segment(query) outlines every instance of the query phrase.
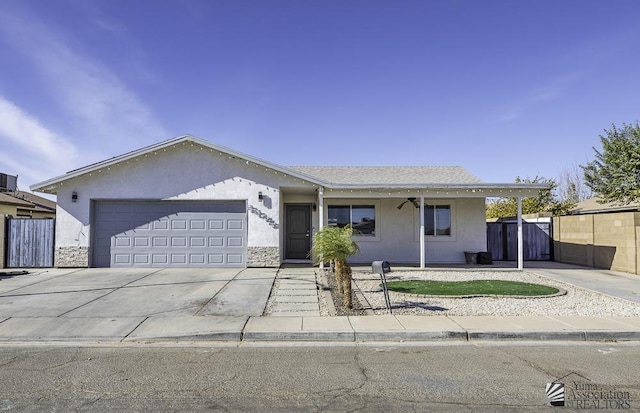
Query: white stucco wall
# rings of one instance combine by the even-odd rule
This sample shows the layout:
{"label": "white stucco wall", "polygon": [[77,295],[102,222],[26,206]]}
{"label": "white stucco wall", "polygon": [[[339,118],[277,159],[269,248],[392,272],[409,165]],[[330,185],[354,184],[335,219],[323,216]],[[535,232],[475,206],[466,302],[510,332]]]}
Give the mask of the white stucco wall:
{"label": "white stucco wall", "polygon": [[[186,144],[160,151],[64,182],[58,191],[58,200],[56,234],[56,247],[88,247],[91,241],[91,200],[119,199],[144,200],[246,200],[248,209],[248,246],[275,247],[280,246],[280,186],[310,186],[309,184],[256,164],[247,162],[197,145]],[[78,196],[77,202],[70,202],[74,191]],[[259,202],[258,193],[263,192],[264,200]]]}
{"label": "white stucco wall", "polygon": [[[419,229],[420,225],[419,209],[407,202],[401,210],[396,207],[404,200],[395,198],[370,200],[362,199],[336,199],[326,198],[324,215],[326,220],[328,205],[364,204],[376,206],[376,236],[353,236],[360,248],[360,253],[352,257],[350,261],[354,263],[370,263],[375,260],[383,260],[400,263],[419,263],[420,257]],[[485,198],[461,198],[459,199],[425,199],[425,203],[452,204],[452,236],[426,237],[426,263],[459,263],[465,261],[464,251],[486,251]]]}

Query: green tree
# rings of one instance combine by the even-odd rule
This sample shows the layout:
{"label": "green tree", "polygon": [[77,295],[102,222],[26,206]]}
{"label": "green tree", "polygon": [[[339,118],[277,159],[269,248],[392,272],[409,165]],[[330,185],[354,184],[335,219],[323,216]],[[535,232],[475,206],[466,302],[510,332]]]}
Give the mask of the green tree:
{"label": "green tree", "polygon": [[350,226],[340,227],[328,226],[314,234],[313,245],[311,251],[311,257],[316,264],[323,261],[332,260],[335,264],[335,274],[338,291],[343,294],[344,300],[343,304],[345,308],[353,309],[351,282],[352,284],[352,272],[350,267],[347,263],[347,258],[359,252],[359,247],[351,238],[353,231]]}
{"label": "green tree", "polygon": [[[565,213],[572,208],[576,204],[571,199],[567,200],[558,200],[554,195],[554,191],[557,187],[557,183],[552,179],[548,179],[536,176],[533,180],[528,178],[524,179],[517,177],[515,183],[541,183],[547,185],[547,188],[539,191],[538,196],[534,197],[527,197],[522,199],[522,214],[530,214],[544,212],[550,212],[554,215],[559,215]],[[496,218],[513,217],[517,215],[517,198],[513,197],[495,199],[489,202],[486,207],[486,218]]]}
{"label": "green tree", "polygon": [[600,135],[602,150],[597,150],[594,146],[595,159],[583,166],[585,182],[588,187],[599,196],[602,203],[610,202],[620,204],[628,204],[635,201],[640,201],[640,127],[637,122],[631,125],[623,124],[619,130],[614,124],[609,130],[605,130],[605,135]]}

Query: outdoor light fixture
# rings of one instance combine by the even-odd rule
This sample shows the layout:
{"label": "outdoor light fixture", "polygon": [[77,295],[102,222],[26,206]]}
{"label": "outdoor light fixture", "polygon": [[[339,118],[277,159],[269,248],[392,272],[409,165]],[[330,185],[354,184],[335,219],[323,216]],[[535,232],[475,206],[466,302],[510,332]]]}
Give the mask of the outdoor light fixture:
{"label": "outdoor light fixture", "polygon": [[75,192],[72,192],[71,201],[73,202],[77,202],[78,196],[77,192],[73,191]]}
{"label": "outdoor light fixture", "polygon": [[315,203],[312,204],[312,209],[313,211],[317,211],[317,204]]}
{"label": "outdoor light fixture", "polygon": [[261,192],[258,193],[258,198],[260,202],[263,202],[264,198],[263,193]]}

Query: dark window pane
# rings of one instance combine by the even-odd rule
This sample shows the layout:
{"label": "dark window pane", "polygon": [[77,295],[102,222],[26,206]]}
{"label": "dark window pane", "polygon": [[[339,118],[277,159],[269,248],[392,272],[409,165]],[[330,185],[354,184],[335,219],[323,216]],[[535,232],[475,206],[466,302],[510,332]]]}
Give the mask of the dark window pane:
{"label": "dark window pane", "polygon": [[451,235],[451,221],[450,208],[448,205],[436,206],[436,235]]}
{"label": "dark window pane", "polygon": [[434,233],[435,229],[434,212],[434,207],[429,205],[426,205],[424,210],[425,216],[425,235],[435,235]]}
{"label": "dark window pane", "polygon": [[370,205],[360,205],[356,206],[352,206],[351,215],[352,213],[351,221],[353,230],[355,234],[375,235],[375,207]]}
{"label": "dark window pane", "polygon": [[328,226],[333,226],[344,227],[350,224],[350,206],[328,206]]}

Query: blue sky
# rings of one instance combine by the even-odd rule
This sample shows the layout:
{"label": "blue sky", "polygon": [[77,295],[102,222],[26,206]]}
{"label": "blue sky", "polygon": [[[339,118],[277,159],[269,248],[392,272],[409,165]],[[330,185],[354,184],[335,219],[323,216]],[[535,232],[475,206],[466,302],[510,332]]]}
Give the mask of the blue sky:
{"label": "blue sky", "polygon": [[316,0],[155,0],[1,0],[0,5],[0,171],[18,175],[20,189],[84,165],[187,133],[283,165],[461,165],[488,183],[512,182],[516,176],[556,178],[565,170],[590,160],[604,128],[640,120],[640,23],[640,2],[635,0],[438,1]]}

